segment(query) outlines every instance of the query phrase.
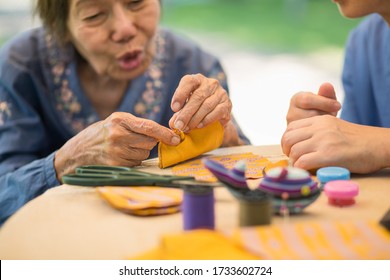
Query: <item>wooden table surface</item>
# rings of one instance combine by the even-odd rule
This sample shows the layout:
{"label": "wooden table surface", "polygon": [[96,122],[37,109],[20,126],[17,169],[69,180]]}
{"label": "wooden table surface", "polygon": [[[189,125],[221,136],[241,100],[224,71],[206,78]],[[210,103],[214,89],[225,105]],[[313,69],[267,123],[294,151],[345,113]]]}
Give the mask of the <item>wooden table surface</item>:
{"label": "wooden table surface", "polygon": [[[138,217],[125,214],[114,209],[101,199],[93,188],[62,185],[48,191],[28,203],[12,216],[3,226],[0,230],[0,259],[125,259],[154,248],[159,244],[160,238],[163,234],[176,233],[183,231],[182,213],[151,217]],[[340,208],[328,205],[326,195],[321,195],[317,201],[305,209],[302,214],[288,217],[288,223],[315,220],[322,221],[329,220],[348,221],[365,219],[378,221],[390,207],[390,169],[385,170],[368,176],[352,176],[352,180],[358,183],[360,187],[360,193],[354,206]],[[215,207],[216,229],[228,231],[238,227],[238,203],[224,187],[216,189],[215,195],[216,201]],[[213,155],[224,155],[251,152],[277,160],[285,158],[281,151],[280,146],[247,146],[219,149],[209,153]],[[157,166],[157,160],[153,159],[146,162],[143,167],[146,171],[169,174],[171,169],[160,170]],[[274,216],[272,221],[273,225],[284,222],[282,217]]]}

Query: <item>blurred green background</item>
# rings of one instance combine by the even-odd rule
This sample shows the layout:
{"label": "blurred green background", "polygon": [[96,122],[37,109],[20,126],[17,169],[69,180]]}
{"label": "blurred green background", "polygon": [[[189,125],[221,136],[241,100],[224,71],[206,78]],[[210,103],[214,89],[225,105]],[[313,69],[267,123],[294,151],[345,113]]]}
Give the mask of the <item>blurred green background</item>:
{"label": "blurred green background", "polygon": [[202,32],[206,34],[214,34],[228,39],[239,47],[252,47],[265,52],[303,52],[314,51],[326,47],[343,47],[349,31],[358,24],[359,20],[347,19],[341,16],[336,5],[329,0],[163,0],[163,24],[177,30]]}
{"label": "blurred green background", "polygon": [[[326,47],[343,47],[349,31],[358,24],[358,20],[346,19],[339,14],[337,6],[329,0],[162,0],[163,7],[162,24],[184,33],[195,32],[216,36],[226,39],[239,48],[250,47],[258,51],[275,53],[280,52],[291,52],[300,53],[317,50]],[[32,0],[15,0],[11,2],[0,2],[0,45],[16,33],[29,27],[32,23],[30,7]]]}

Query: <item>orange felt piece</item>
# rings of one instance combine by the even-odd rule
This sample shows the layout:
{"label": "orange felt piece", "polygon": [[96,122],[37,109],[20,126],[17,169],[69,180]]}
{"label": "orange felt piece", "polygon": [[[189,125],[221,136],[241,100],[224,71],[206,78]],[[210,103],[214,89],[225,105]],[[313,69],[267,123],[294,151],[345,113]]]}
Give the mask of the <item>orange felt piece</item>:
{"label": "orange felt piece", "polygon": [[165,168],[195,157],[203,154],[212,150],[220,147],[222,143],[224,135],[224,127],[217,121],[207,126],[199,129],[192,130],[188,133],[179,132],[181,133],[182,142],[178,145],[174,146],[167,145],[161,142],[160,142],[158,146],[159,168]]}

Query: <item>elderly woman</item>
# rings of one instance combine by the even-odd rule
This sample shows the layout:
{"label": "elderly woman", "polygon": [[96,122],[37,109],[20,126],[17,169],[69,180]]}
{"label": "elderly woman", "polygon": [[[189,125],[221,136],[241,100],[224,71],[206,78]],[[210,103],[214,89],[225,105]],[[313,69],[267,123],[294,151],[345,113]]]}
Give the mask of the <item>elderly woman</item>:
{"label": "elderly woman", "polygon": [[336,94],[332,85],[325,82],[320,88],[318,94],[307,92],[299,92],[292,97],[287,115],[288,126],[281,141],[283,150],[290,158],[295,166],[307,169],[313,169],[325,166],[335,165],[345,167],[356,173],[370,173],[390,166],[390,29],[390,1],[374,0],[370,1],[362,0],[333,0],[338,6],[340,11],[345,17],[354,18],[370,15],[351,33],[346,50],[343,77],[345,96],[341,113],[341,119],[336,117],[338,111],[342,107],[336,99]]}
{"label": "elderly woman", "polygon": [[26,202],[59,184],[62,176],[73,171],[78,166],[88,164],[135,166],[147,158],[156,156],[156,144],[160,141],[170,145],[177,145],[181,139],[169,128],[175,128],[185,131],[203,127],[217,120],[225,127],[223,146],[241,145],[249,142],[235,123],[231,114],[232,105],[228,95],[225,75],[218,60],[191,42],[172,33],[158,28],[161,9],[159,0],[37,0],[36,11],[43,23],[43,27],[27,31],[3,46],[0,57],[0,224],[4,221]]}

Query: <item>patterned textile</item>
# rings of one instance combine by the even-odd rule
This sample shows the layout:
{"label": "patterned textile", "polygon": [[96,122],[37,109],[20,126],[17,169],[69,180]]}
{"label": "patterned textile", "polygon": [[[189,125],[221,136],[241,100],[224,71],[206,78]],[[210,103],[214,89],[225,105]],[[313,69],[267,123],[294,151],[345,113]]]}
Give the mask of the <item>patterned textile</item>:
{"label": "patterned textile", "polygon": [[237,260],[254,258],[259,259],[284,260],[326,260],[359,259],[363,260],[390,259],[390,233],[376,222],[364,221],[354,222],[301,222],[303,223],[238,228],[232,232],[223,234],[217,231],[195,230],[189,233],[182,233],[164,236],[158,248],[135,257],[135,259],[216,259],[237,259]]}
{"label": "patterned textile", "polygon": [[390,259],[390,233],[388,232],[376,222],[357,221],[355,222],[304,222],[295,224],[277,225],[267,227],[243,228],[235,232],[233,239],[242,243],[247,250],[265,259]]}
{"label": "patterned textile", "polygon": [[179,212],[182,200],[182,190],[178,189],[174,189],[157,187],[98,187],[96,190],[104,200],[108,202],[114,208],[126,213],[141,216],[148,216],[168,214]]}

